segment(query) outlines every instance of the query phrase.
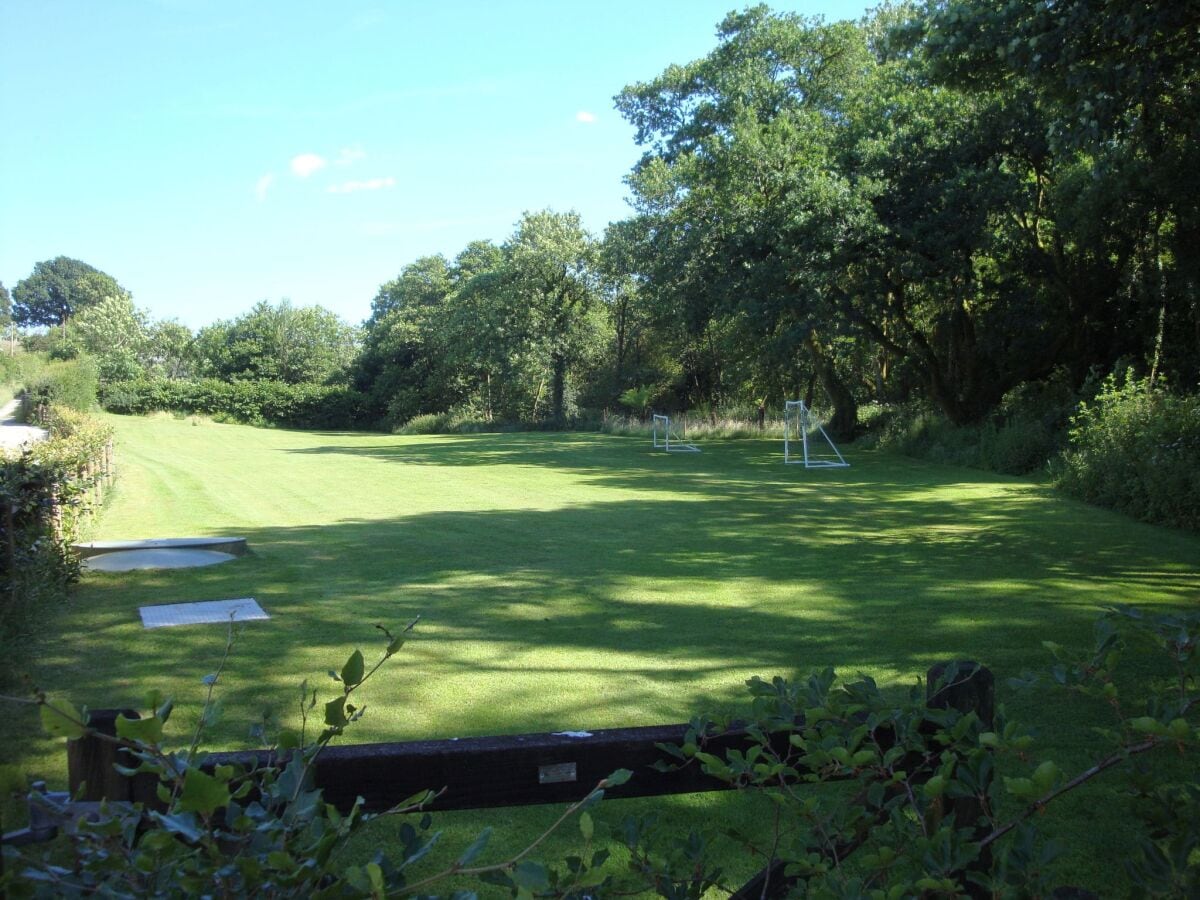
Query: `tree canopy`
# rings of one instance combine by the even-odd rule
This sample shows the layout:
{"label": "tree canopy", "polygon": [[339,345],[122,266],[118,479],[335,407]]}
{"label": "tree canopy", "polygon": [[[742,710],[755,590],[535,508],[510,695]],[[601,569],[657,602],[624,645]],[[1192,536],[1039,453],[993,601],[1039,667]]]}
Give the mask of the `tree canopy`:
{"label": "tree canopy", "polygon": [[218,322],[200,330],[195,339],[194,350],[198,374],[233,380],[275,380],[290,384],[309,383],[339,383],[345,381],[357,351],[358,331],[321,306],[297,307],[285,300],[275,304],[262,300],[245,314],[231,321]]}
{"label": "tree canopy", "polygon": [[38,262],[29,276],[16,284],[12,295],[14,320],[21,326],[43,326],[64,325],[71,316],[81,309],[98,304],[107,297],[129,296],[113,277],[80,260],[59,256],[51,260]]}

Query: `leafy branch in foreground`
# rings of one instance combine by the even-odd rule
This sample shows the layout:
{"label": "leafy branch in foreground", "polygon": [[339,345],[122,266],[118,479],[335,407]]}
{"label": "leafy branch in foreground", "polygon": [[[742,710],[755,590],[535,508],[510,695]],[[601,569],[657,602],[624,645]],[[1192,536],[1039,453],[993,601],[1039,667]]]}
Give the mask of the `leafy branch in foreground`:
{"label": "leafy branch in foreground", "polygon": [[[594,827],[588,809],[631,774],[622,769],[603,780],[520,853],[498,863],[476,865],[492,831],[486,828],[452,864],[421,875],[416,867],[440,841],[427,812],[400,828],[399,852],[390,856],[381,851],[366,865],[344,865],[338,858],[352,837],[377,816],[420,813],[442,792],[422,791],[378,815],[365,812],[361,796],[346,813],[323,801],[321,791],[313,787],[313,768],[321,752],[364,714],[356,694],[401,648],[416,619],[397,636],[378,625],[387,643],[371,667],[357,649],[339,670],[329,672],[341,691],[322,705],[322,726],[310,742],[305,735],[319,694],[305,683],[300,688],[301,729],[281,731],[265,761],[247,765],[213,765],[201,748],[205,731],[217,722],[221,707],[214,694],[235,641],[232,625],[220,667],[202,680],[208,690],[196,729],[183,749],[168,749],[167,725],[174,707],[172,699],[151,695],[143,717],[117,716],[115,736],[90,728],[86,712],[39,692],[24,702],[36,704],[46,732],[73,740],[87,736],[121,747],[135,764],[117,767],[120,774],[153,778],[158,805],[104,803],[95,821],[80,821],[70,840],[70,861],[57,846],[38,858],[6,848],[5,873],[0,885],[11,897],[65,897],[98,894],[121,897],[170,896],[371,897],[422,895],[454,876],[482,879],[524,897],[557,886],[556,896],[568,896],[610,879],[598,871],[608,853],[594,853],[588,865],[577,859],[566,878],[529,859],[532,852],[572,817],[578,817],[585,843],[590,846]],[[261,740],[267,733],[265,722],[252,731]]]}
{"label": "leafy branch in foreground", "polygon": [[[888,701],[869,677],[839,684],[829,668],[800,682],[751,680],[750,748],[718,755],[707,751],[706,741],[730,724],[703,718],[694,720],[682,746],[663,746],[676,767],[694,765],[740,789],[761,789],[774,807],[774,827],[766,847],[759,836],[732,835],[764,861],[761,897],[799,896],[884,898],[926,896],[1037,897],[1051,893],[1056,843],[1039,839],[1033,820],[1046,806],[1109,770],[1123,766],[1130,776],[1134,811],[1144,825],[1138,844],[1125,858],[1129,877],[1144,897],[1200,896],[1200,718],[1197,714],[1200,661],[1200,614],[1153,615],[1118,607],[1098,620],[1092,650],[1074,657],[1056,644],[1045,645],[1057,658],[1049,674],[1056,685],[1102,701],[1113,713],[1113,726],[1096,730],[1107,746],[1095,763],[1069,778],[1053,760],[1033,761],[1034,738],[998,709],[990,723],[974,712],[930,708],[919,685],[901,705]],[[950,665],[939,689],[971,676],[972,669]],[[811,791],[809,785],[847,782],[846,792]],[[1025,690],[1039,681],[1028,674],[1011,684]],[[1121,664],[1136,657],[1135,673],[1129,677]],[[1149,667],[1160,673],[1148,679],[1141,675]],[[1171,755],[1183,761],[1173,769]]]}

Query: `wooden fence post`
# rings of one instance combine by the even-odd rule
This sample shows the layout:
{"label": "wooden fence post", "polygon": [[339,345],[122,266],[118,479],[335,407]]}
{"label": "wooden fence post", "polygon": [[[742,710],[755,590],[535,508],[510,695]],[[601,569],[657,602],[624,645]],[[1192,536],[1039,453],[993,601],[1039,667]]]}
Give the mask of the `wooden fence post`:
{"label": "wooden fence post", "polygon": [[52,482],[49,487],[49,498],[51,526],[54,539],[61,542],[65,539],[64,520],[58,482]]}
{"label": "wooden fence post", "polygon": [[132,779],[117,772],[113,765],[132,767],[138,763],[125,749],[90,732],[116,737],[116,717],[123,714],[128,718],[140,718],[135,710],[108,710],[92,710],[89,717],[89,732],[80,738],[68,741],[68,783],[71,796],[85,801],[116,800],[132,800]]}
{"label": "wooden fence post", "polygon": [[[994,719],[995,699],[994,675],[987,668],[974,661],[955,661],[935,664],[927,671],[926,688],[927,706],[936,709],[954,709],[964,713],[974,711],[984,724],[990,728]],[[946,675],[952,668],[956,671],[954,678],[947,683]]]}
{"label": "wooden fence post", "polygon": [[[926,686],[927,706],[936,709],[953,709],[963,713],[976,712],[985,730],[990,730],[994,721],[995,695],[994,675],[987,668],[974,661],[962,660],[953,662],[936,664],[928,670]],[[954,817],[956,827],[973,829],[973,838],[978,840],[985,836],[988,830],[986,823],[981,821],[985,812],[983,804],[973,796],[944,800],[943,813]],[[990,847],[984,847],[972,867],[986,871],[991,869],[992,855]],[[965,887],[968,896],[974,898],[991,897],[990,892],[968,882]]]}

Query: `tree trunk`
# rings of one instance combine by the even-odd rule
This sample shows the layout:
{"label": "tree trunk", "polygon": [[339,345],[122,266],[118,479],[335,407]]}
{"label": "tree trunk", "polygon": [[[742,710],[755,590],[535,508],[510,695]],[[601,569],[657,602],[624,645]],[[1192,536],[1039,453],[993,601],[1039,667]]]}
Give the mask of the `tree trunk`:
{"label": "tree trunk", "polygon": [[833,409],[833,414],[828,424],[831,435],[841,441],[853,440],[857,430],[857,403],[852,392],[838,374],[832,360],[827,354],[814,333],[809,334],[808,345],[815,373],[827,395]]}
{"label": "tree trunk", "polygon": [[552,415],[555,422],[562,423],[565,419],[564,411],[565,389],[565,380],[566,358],[560,353],[554,353],[552,360],[553,367],[552,380]]}

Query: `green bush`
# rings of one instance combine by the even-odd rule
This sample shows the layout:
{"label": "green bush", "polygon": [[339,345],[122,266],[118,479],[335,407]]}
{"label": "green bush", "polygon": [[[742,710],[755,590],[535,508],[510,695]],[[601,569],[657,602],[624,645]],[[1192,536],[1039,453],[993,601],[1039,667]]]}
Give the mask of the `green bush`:
{"label": "green bush", "polygon": [[32,402],[37,405],[55,404],[82,412],[90,410],[96,403],[98,387],[98,370],[95,361],[89,357],[84,356],[71,360],[50,362],[29,377],[26,382],[26,389]]}
{"label": "green bush", "polygon": [[1140,520],[1200,531],[1200,395],[1177,396],[1151,385],[1128,370],[1123,377],[1109,376],[1093,402],[1081,404],[1071,423],[1070,446],[1063,455],[1058,476],[1059,487],[1071,495],[1097,505],[1113,508]]}
{"label": "green bush", "polygon": [[111,428],[93,417],[62,406],[50,406],[48,416],[49,438],[19,452],[0,456],[0,505],[6,513],[0,517],[0,682],[8,681],[13,660],[19,653],[42,608],[65,598],[68,585],[78,577],[79,566],[69,545],[81,536],[81,529],[101,498],[104,478],[102,462],[112,435]]}
{"label": "green bush", "polygon": [[1068,421],[1078,399],[1064,377],[1055,377],[1045,381],[1024,384],[1007,393],[989,418],[975,425],[955,426],[925,403],[914,403],[872,412],[870,426],[875,432],[877,445],[884,449],[937,462],[1017,475],[1045,470],[1065,445]]}
{"label": "green bush", "polygon": [[450,415],[446,413],[427,413],[414,416],[397,429],[395,433],[407,435],[422,435],[446,433],[450,430]]}
{"label": "green bush", "polygon": [[199,413],[242,423],[312,429],[339,429],[361,427],[366,419],[365,396],[350,388],[306,383],[293,385],[274,381],[248,381],[141,379],[104,384],[100,392],[100,404],[111,413],[142,414],[156,411]]}

